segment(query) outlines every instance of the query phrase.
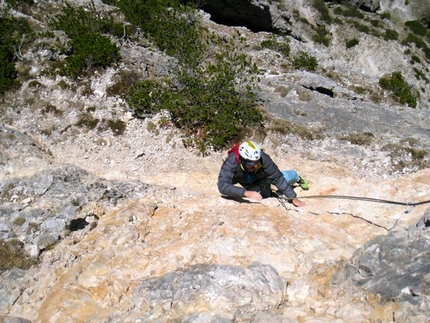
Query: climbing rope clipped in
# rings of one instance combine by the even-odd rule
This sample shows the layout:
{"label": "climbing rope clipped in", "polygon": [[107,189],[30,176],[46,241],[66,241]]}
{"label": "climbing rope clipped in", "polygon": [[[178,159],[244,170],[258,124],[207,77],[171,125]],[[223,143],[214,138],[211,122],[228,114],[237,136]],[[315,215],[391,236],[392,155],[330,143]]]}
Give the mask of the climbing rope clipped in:
{"label": "climbing rope clipped in", "polygon": [[[389,229],[383,226],[372,223],[365,219],[364,220],[379,227],[381,227],[389,231],[393,230],[394,228],[405,214],[408,214],[416,206],[430,203],[430,200],[421,201],[417,202],[403,202],[381,199],[373,198],[357,196],[330,195],[315,195],[311,196],[300,196],[300,199],[317,199],[324,198],[339,199],[343,199],[363,201],[389,204],[407,206],[411,207],[412,209],[404,211],[401,217],[397,219],[394,225]],[[290,201],[294,198],[288,198],[275,192],[276,197],[283,207],[289,210],[285,203]]]}

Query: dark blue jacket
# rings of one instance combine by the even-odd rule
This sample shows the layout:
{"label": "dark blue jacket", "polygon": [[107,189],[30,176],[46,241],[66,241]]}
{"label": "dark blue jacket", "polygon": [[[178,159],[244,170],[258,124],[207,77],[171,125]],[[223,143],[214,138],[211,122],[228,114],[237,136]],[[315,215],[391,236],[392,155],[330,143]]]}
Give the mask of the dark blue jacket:
{"label": "dark blue jacket", "polygon": [[[233,185],[239,183],[240,185],[244,172],[239,161],[238,163],[234,152],[228,155],[221,168],[218,177],[218,189],[221,194],[233,198],[240,198],[244,196],[245,188]],[[256,180],[255,185],[258,186],[258,182],[262,180],[267,179],[278,189],[280,193],[284,195],[288,198],[292,198],[296,197],[296,194],[292,187],[285,179],[278,167],[268,155],[262,151],[261,162],[262,166],[256,172]]]}

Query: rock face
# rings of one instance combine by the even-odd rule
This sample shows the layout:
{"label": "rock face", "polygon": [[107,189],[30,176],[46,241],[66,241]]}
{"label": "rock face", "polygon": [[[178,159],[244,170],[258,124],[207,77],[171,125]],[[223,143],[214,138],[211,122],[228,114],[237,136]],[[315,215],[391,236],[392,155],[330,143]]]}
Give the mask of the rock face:
{"label": "rock face", "polygon": [[[86,163],[88,171],[67,165],[56,165],[42,172],[53,174],[51,184],[43,195],[34,195],[32,187],[42,187],[46,177],[37,174],[20,180],[23,191],[32,197],[25,209],[39,208],[45,212],[39,216],[50,223],[61,218],[61,213],[51,212],[53,205],[74,206],[70,198],[81,192],[82,209],[74,214],[77,219],[84,217],[90,224],[68,232],[61,232],[62,226],[54,226],[62,238],[40,255],[40,264],[27,270],[11,269],[0,276],[1,302],[2,313],[36,322],[99,322],[109,320],[128,322],[176,321],[181,322],[296,322],[300,316],[309,321],[318,318],[319,322],[348,321],[360,322],[371,316],[386,322],[392,317],[415,317],[417,322],[425,322],[426,309],[406,298],[399,299],[400,308],[392,303],[381,303],[371,291],[357,286],[354,278],[370,264],[354,267],[357,260],[349,260],[360,245],[367,250],[365,243],[383,243],[389,230],[402,230],[415,223],[427,223],[424,213],[426,206],[422,204],[403,217],[404,207],[334,199],[305,199],[307,206],[299,209],[284,205],[274,198],[258,203],[240,203],[220,197],[216,189],[217,171],[224,155],[214,156],[210,159],[185,153],[180,148],[174,152],[177,160],[183,159],[189,167],[181,171],[174,169],[160,173],[156,170],[135,174],[136,179],[120,182],[98,178],[91,174],[103,172],[103,165]],[[268,151],[279,160],[282,168],[300,166],[300,170],[311,182],[311,195],[335,194],[371,196],[414,201],[424,200],[428,193],[430,174],[429,169],[394,180],[376,181],[369,178],[360,179],[342,167],[327,163],[308,161],[279,154],[268,145]],[[162,131],[151,139],[151,133],[141,130],[127,134],[135,138],[137,134],[154,148],[164,143],[170,133]],[[120,153],[126,161],[135,155],[123,143]],[[106,191],[105,185],[110,187],[116,202],[102,199]],[[389,287],[379,283],[377,292],[389,292]],[[125,174],[130,164],[126,163],[117,166]],[[422,299],[428,297],[424,289],[420,289]],[[34,216],[25,219],[32,222],[40,219]],[[49,226],[41,225],[40,235]],[[423,239],[428,229],[421,227]],[[13,227],[13,232],[18,235],[20,228]],[[380,274],[392,274],[385,269]],[[411,267],[424,271],[425,267]],[[378,276],[382,280],[391,276]],[[127,142],[127,135],[120,140]],[[404,267],[399,258],[397,264]]]}
{"label": "rock face", "polygon": [[381,2],[376,0],[350,0],[350,2],[361,9],[369,11],[374,12],[378,11],[381,7]]}
{"label": "rock face", "polygon": [[231,0],[209,0],[201,8],[210,14],[212,20],[218,23],[235,26],[244,26],[254,31],[271,31],[274,29],[272,15],[269,8],[269,4],[267,1],[241,0],[237,1]]}
{"label": "rock face", "polygon": [[[115,68],[99,71],[80,83],[62,87],[67,79],[36,75],[37,89],[32,86],[35,80],[24,81],[21,89],[12,95],[3,97],[1,105],[0,152],[0,234],[2,248],[14,249],[13,240],[18,240],[31,255],[38,256],[38,263],[30,268],[5,270],[0,275],[0,322],[223,322],[295,323],[300,322],[427,322],[429,314],[428,268],[429,214],[428,203],[412,207],[403,205],[371,202],[353,197],[366,197],[404,202],[428,201],[430,184],[429,156],[424,154],[417,164],[412,153],[430,150],[429,110],[426,104],[428,87],[421,79],[413,83],[423,89],[420,107],[414,109],[395,104],[386,98],[379,104],[370,100],[371,95],[356,90],[361,86],[375,90],[379,77],[399,68],[410,81],[414,79],[407,66],[403,45],[360,34],[360,45],[346,50],[342,36],[359,37],[346,27],[333,26],[334,43],[327,47],[313,42],[297,19],[283,20],[299,37],[289,39],[293,55],[303,50],[317,57],[322,70],[311,72],[284,69],[286,58],[275,51],[261,48],[261,43],[269,34],[206,22],[211,31],[227,36],[241,34],[248,54],[261,70],[258,100],[271,114],[282,118],[281,126],[290,130],[257,134],[255,138],[277,163],[281,170],[295,169],[310,182],[310,191],[295,190],[306,206],[299,209],[274,198],[256,202],[245,200],[239,202],[221,197],[216,187],[218,172],[226,152],[214,152],[205,158],[183,147],[181,132],[162,125],[165,116],[161,114],[143,120],[133,119],[124,101],[106,93],[120,71]],[[123,43],[121,68],[157,78],[167,76],[171,67],[164,54],[131,41]],[[300,15],[315,23],[318,15],[306,1],[284,2],[266,1],[223,2],[218,5],[231,4],[231,18],[259,13],[264,29],[278,21],[273,14],[273,5],[300,9]],[[127,125],[121,136],[109,130],[83,129],[76,126],[80,113],[92,111],[101,120],[116,116]],[[351,133],[364,134],[367,145],[343,138]],[[41,111],[48,103],[58,109],[62,117]],[[316,137],[312,140],[291,129],[306,130]],[[400,147],[400,152],[386,149],[386,145]]]}
{"label": "rock face", "polygon": [[[255,32],[264,31],[271,31],[289,33],[295,33],[293,24],[290,20],[291,16],[296,12],[307,13],[309,4],[305,1],[297,0],[289,0],[283,1],[275,0],[271,1],[263,0],[208,0],[202,7],[203,10],[210,14],[213,21],[222,24],[232,26],[241,26],[246,27]],[[430,7],[427,1],[423,1],[383,0],[346,0],[362,10],[374,13],[390,13],[394,19],[404,22],[414,20],[428,19],[430,12]]]}
{"label": "rock face", "polygon": [[[406,2],[399,0],[381,0],[380,3],[380,10],[383,12],[389,12],[395,17],[400,19],[405,22],[407,21],[427,19],[430,12],[430,7],[427,1],[410,1]],[[367,3],[364,0],[363,3]],[[373,8],[377,8],[374,5]]]}
{"label": "rock face", "polygon": [[427,277],[430,272],[430,254],[429,250],[430,234],[429,226],[430,207],[418,224],[407,229],[391,232],[385,236],[379,236],[366,244],[355,253],[351,260],[351,264],[347,268],[347,276],[354,281],[355,284],[375,294],[380,295],[383,300],[388,302],[393,301],[402,302],[406,301],[419,307],[426,311],[430,308],[430,300],[428,292],[430,287],[430,283]]}
{"label": "rock face", "polygon": [[[186,269],[169,273],[161,277],[151,278],[140,282],[133,296],[133,303],[142,312],[146,313],[144,320],[167,319],[179,317],[179,321],[194,321],[198,317],[215,317],[228,323],[239,316],[243,321],[246,317],[250,319],[260,312],[273,312],[286,302],[286,285],[273,267],[256,262],[245,268],[240,266],[218,265],[196,265]],[[183,313],[191,313],[184,316]]]}

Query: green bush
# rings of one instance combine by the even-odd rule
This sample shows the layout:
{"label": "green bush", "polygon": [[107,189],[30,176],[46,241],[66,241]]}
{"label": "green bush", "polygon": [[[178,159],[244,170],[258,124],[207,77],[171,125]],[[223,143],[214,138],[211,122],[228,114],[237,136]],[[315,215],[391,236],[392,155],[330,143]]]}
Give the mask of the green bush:
{"label": "green bush", "polygon": [[328,24],[332,23],[332,19],[330,15],[329,10],[324,0],[314,0],[313,3],[314,8],[320,13],[320,19]]}
{"label": "green bush", "polygon": [[119,27],[108,17],[103,17],[97,13],[93,3],[83,7],[73,7],[67,3],[62,9],[61,13],[49,19],[49,24],[54,28],[64,31],[71,40],[71,47],[72,45],[71,55],[66,58],[66,66],[62,69],[62,73],[72,78],[76,78],[86,72],[89,68],[96,67],[100,67],[105,68],[120,60],[120,55],[119,50],[107,37],[102,35],[104,33],[118,33]]}
{"label": "green bush", "polygon": [[278,42],[273,34],[272,33],[269,37],[261,42],[261,46],[264,48],[267,48],[281,53],[284,57],[288,57],[290,53],[290,47],[289,43],[288,38],[284,38],[282,42]]}
{"label": "green bush", "polygon": [[13,61],[14,57],[13,53],[10,49],[5,46],[0,46],[0,93],[3,93],[11,87],[13,81],[16,77],[17,72],[16,72]]}
{"label": "green bush", "polygon": [[385,19],[390,20],[391,18],[391,14],[388,12],[384,12],[382,13],[381,13],[380,17],[382,18],[380,19]]}
{"label": "green bush", "polygon": [[24,244],[20,240],[16,239],[12,239],[7,241],[0,239],[0,256],[2,260],[0,263],[0,273],[13,268],[28,269],[37,264],[40,261],[36,258],[32,258],[26,253],[24,249]]}
{"label": "green bush", "polygon": [[348,20],[348,23],[354,27],[356,29],[361,32],[368,34],[371,32],[371,28],[368,26],[359,22],[352,20]]}
{"label": "green bush", "polygon": [[64,74],[72,78],[76,78],[89,68],[98,67],[104,68],[109,66],[120,59],[119,49],[105,37],[94,34],[82,34],[73,38],[72,43],[72,55],[66,58],[66,65],[63,70]]}
{"label": "green bush", "polygon": [[0,16],[0,31],[1,29],[0,38],[0,93],[3,93],[10,88],[17,75],[14,63],[15,59],[14,48],[21,40],[24,35],[32,33],[32,31],[26,19],[13,17],[5,15]]}
{"label": "green bush", "polygon": [[380,78],[379,84],[383,89],[391,92],[398,102],[402,104],[406,104],[411,107],[417,107],[417,99],[413,92],[412,88],[404,79],[400,72],[396,71],[391,74],[391,76],[385,76]]}
{"label": "green bush", "polygon": [[199,35],[200,24],[195,13],[196,5],[190,2],[184,6],[180,0],[149,0],[145,1],[125,0],[110,0],[109,3],[118,6],[128,21],[142,29],[147,37],[152,40],[159,49],[166,52],[170,56],[178,58],[182,64],[190,66],[198,64],[205,47]]}
{"label": "green bush", "polygon": [[410,62],[412,65],[416,63],[421,63],[421,59],[417,56],[416,55],[412,55],[411,57],[411,61]]}
{"label": "green bush", "polygon": [[359,40],[355,38],[349,40],[347,40],[346,44],[346,48],[351,48],[359,44]]}
{"label": "green bush", "polygon": [[370,22],[373,27],[379,28],[383,28],[385,25],[381,20],[371,19]]}
{"label": "green bush", "polygon": [[361,11],[356,7],[352,5],[347,5],[349,4],[345,5],[345,8],[336,7],[334,10],[334,13],[342,16],[347,17],[355,18],[364,19],[365,17]]}
{"label": "green bush", "polygon": [[314,27],[315,34],[312,37],[312,38],[315,42],[320,43],[328,47],[331,39],[330,35],[331,36],[329,32],[325,26],[320,25],[316,27]]}
{"label": "green bush", "polygon": [[315,71],[318,66],[318,63],[316,58],[307,53],[303,51],[300,51],[298,55],[294,57],[292,62],[294,67],[297,69],[303,69],[309,71]]}
{"label": "green bush", "polygon": [[399,35],[396,30],[387,29],[385,30],[384,39],[388,41],[389,40],[393,40],[397,41],[399,39]]}
{"label": "green bush", "polygon": [[413,34],[421,36],[426,36],[428,32],[428,30],[420,21],[416,20],[414,21],[407,21],[405,24]]}
{"label": "green bush", "polygon": [[[138,83],[130,90],[127,99],[129,104],[134,110],[138,117],[168,109],[171,116],[171,120],[174,125],[183,130],[185,135],[190,138],[185,144],[197,147],[203,153],[211,147],[217,150],[238,137],[244,128],[257,125],[264,120],[261,112],[255,108],[255,95],[249,86],[239,92],[236,87],[238,76],[242,75],[246,77],[246,70],[249,63],[244,56],[230,54],[229,59],[226,59],[227,54],[220,54],[217,58],[217,63],[207,67],[207,74],[197,68],[192,74],[183,72],[178,74],[178,83],[175,87],[168,83],[162,84],[155,81],[146,80]],[[169,90],[174,87],[176,91]]]}
{"label": "green bush", "polygon": [[50,26],[58,30],[62,30],[72,39],[84,34],[111,34],[118,37],[123,36],[124,29],[122,24],[114,22],[110,16],[103,15],[97,11],[93,2],[87,5],[79,7],[74,7],[66,2],[60,13],[49,18],[48,22]]}
{"label": "green bush", "polygon": [[[196,147],[204,154],[209,148],[220,149],[236,138],[245,127],[256,125],[264,119],[261,114],[255,107],[255,95],[252,90],[250,79],[257,71],[248,58],[239,52],[232,42],[225,42],[202,28],[193,3],[184,5],[178,0],[148,0],[143,3],[130,0],[115,1],[109,0],[111,4],[117,5],[124,14],[127,20],[139,27],[156,46],[167,54],[177,59],[178,65],[169,78],[159,82],[150,80],[141,81],[132,86],[125,97],[137,117],[144,117],[163,110],[169,111],[172,124],[181,129],[187,138],[184,142],[185,145]],[[284,53],[289,53],[288,43],[281,44],[270,40],[266,45],[273,46]],[[220,48],[213,52],[206,51],[209,42]]]}
{"label": "green bush", "polygon": [[405,40],[401,43],[404,45],[408,45],[411,43],[415,44],[416,47],[422,49],[427,59],[430,60],[430,50],[425,41],[419,36],[409,33]]}

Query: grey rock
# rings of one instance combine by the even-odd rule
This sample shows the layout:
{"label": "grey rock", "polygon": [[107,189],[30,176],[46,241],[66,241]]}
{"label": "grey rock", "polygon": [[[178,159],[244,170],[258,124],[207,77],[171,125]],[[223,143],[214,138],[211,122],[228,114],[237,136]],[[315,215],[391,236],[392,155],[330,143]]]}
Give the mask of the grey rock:
{"label": "grey rock", "polygon": [[242,26],[256,32],[263,31],[274,31],[287,33],[291,31],[292,27],[290,21],[290,13],[279,9],[279,1],[255,0],[207,0],[202,7],[202,9],[211,15],[211,19],[217,23],[232,26]]}
{"label": "grey rock", "polygon": [[184,316],[178,319],[177,320],[178,323],[227,323],[231,322],[230,320],[208,313],[192,313],[192,314]]}
{"label": "grey rock", "polygon": [[[371,292],[381,296],[383,300],[389,301],[394,299],[398,301],[405,301],[418,306],[424,303],[428,304],[430,297],[430,282],[427,276],[430,272],[430,232],[427,220],[421,220],[416,226],[412,226],[406,230],[394,231],[385,236],[379,236],[365,244],[362,248],[355,252],[350,264],[346,267],[347,276],[357,285]],[[422,219],[428,219],[430,212],[429,207]]]}
{"label": "grey rock", "polygon": [[[296,72],[288,75],[266,77],[261,82],[261,90],[258,94],[259,102],[269,110],[274,116],[289,121],[292,125],[306,129],[316,138],[321,137],[335,139],[340,139],[351,134],[359,134],[368,136],[370,142],[369,147],[383,154],[391,166],[387,165],[391,172],[396,172],[396,156],[390,155],[390,151],[385,152],[379,148],[389,143],[397,144],[402,142],[406,142],[413,137],[417,144],[416,149],[430,150],[430,126],[428,122],[430,118],[430,109],[416,109],[408,107],[391,106],[386,104],[376,104],[360,97],[330,80],[318,75],[307,72]],[[324,160],[337,151],[344,150],[345,154],[357,157],[357,161],[367,158],[367,153],[360,146],[342,145],[339,141],[336,146],[332,140],[330,144],[322,150],[313,149],[308,151],[314,159]],[[366,165],[358,165],[358,167],[366,169],[370,172],[376,169],[373,163]],[[293,143],[296,139],[291,135],[287,140]],[[317,140],[311,147],[318,146]],[[408,156],[401,156],[404,161]],[[381,158],[380,163],[385,159]]]}
{"label": "grey rock", "polygon": [[[254,262],[248,268],[228,265],[210,265],[204,264],[185,269],[172,272],[160,277],[148,279],[141,282],[134,292],[133,302],[146,312],[147,318],[156,319],[162,317],[166,318],[173,313],[188,311],[193,313],[194,305],[200,309],[205,305],[207,312],[218,316],[214,322],[222,322],[226,319],[231,320],[234,316],[249,319],[259,311],[272,311],[285,302],[286,292],[286,284],[272,266]],[[197,323],[199,318],[203,313],[192,317],[184,317],[184,322],[191,322],[194,317]]]}
{"label": "grey rock", "polygon": [[[29,178],[12,178],[0,182],[0,186],[4,188],[0,196],[1,205],[0,210],[2,215],[0,219],[0,237],[5,240],[17,237],[24,242],[26,250],[32,250],[32,255],[37,257],[36,250],[43,250],[65,236],[67,231],[71,226],[72,221],[80,217],[86,218],[87,214],[80,214],[81,209],[88,203],[99,202],[112,207],[123,201],[144,196],[149,185],[138,182],[117,182],[100,179],[75,166],[69,165],[60,165],[48,170],[42,171]],[[11,196],[15,197],[11,203],[10,199]]]}
{"label": "grey rock", "polygon": [[6,316],[0,315],[0,323],[31,323],[32,321],[22,318],[14,316]]}
{"label": "grey rock", "polygon": [[380,9],[380,1],[376,0],[349,0],[349,2],[353,3],[353,4],[362,9],[368,11],[375,12]]}
{"label": "grey rock", "polygon": [[0,308],[4,308],[6,305],[14,303],[18,298],[21,294],[21,290],[23,289],[23,282],[25,278],[26,271],[16,268],[14,268],[5,272],[0,275]]}

